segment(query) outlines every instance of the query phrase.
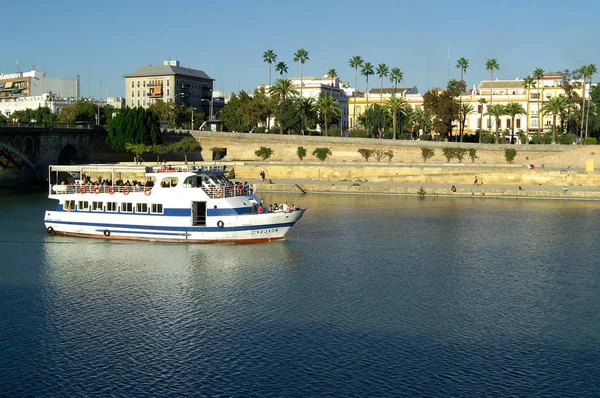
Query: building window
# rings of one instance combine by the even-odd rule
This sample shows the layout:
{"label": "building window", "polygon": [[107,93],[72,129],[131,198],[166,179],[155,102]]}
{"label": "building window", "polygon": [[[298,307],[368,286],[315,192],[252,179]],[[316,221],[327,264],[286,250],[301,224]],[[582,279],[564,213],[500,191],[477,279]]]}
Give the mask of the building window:
{"label": "building window", "polygon": [[490,129],[491,129],[492,124],[491,122],[491,118],[488,118],[487,123],[487,128]]}
{"label": "building window", "polygon": [[143,103],[144,108],[146,105],[146,101],[144,98]]}
{"label": "building window", "polygon": [[167,89],[167,96],[171,95],[170,94],[170,89]]}
{"label": "building window", "polygon": [[132,90],[131,95],[133,97],[135,97],[135,90]]}
{"label": "building window", "polygon": [[516,128],[521,128],[521,119],[516,119]]}
{"label": "building window", "polygon": [[140,101],[138,98],[137,103],[138,108],[140,105]]}
{"label": "building window", "polygon": [[170,79],[167,79],[167,88],[170,84]]}
{"label": "building window", "polygon": [[131,81],[131,87],[134,88],[134,81]]}
{"label": "building window", "polygon": [[143,87],[146,87],[146,81],[143,81]]}
{"label": "building window", "polygon": [[477,121],[477,128],[480,129],[481,129],[481,118],[478,118]]}
{"label": "building window", "polygon": [[537,118],[533,118],[531,121],[531,126],[534,127],[538,127],[539,125],[538,120]]}
{"label": "building window", "polygon": [[148,211],[148,205],[145,203],[136,203],[136,213],[141,213],[146,214]]}
{"label": "building window", "polygon": [[137,97],[138,97],[142,96],[140,94],[140,90],[137,90]]}
{"label": "building window", "polygon": [[511,128],[511,121],[510,119],[506,119],[506,128],[509,129]]}
{"label": "building window", "polygon": [[139,89],[140,85],[140,81],[137,81],[137,86]]}
{"label": "building window", "polygon": [[133,211],[133,204],[131,203],[121,203],[121,212],[126,213],[132,213]]}

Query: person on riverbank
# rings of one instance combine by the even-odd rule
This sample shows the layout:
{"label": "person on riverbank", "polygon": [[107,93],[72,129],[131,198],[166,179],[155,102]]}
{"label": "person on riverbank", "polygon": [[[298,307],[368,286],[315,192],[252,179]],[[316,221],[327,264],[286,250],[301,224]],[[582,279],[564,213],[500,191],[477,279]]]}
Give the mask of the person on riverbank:
{"label": "person on riverbank", "polygon": [[478,185],[478,178],[476,175],[474,181],[473,185]]}
{"label": "person on riverbank", "polygon": [[567,191],[567,187],[565,186],[563,186],[563,194],[566,195],[568,190]]}

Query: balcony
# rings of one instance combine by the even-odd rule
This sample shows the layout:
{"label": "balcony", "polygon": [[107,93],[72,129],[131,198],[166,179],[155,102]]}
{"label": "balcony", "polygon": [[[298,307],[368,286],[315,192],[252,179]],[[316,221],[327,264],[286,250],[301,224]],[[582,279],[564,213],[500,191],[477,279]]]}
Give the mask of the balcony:
{"label": "balcony", "polygon": [[163,85],[163,82],[161,81],[157,81],[159,82],[150,82],[146,85],[149,87],[161,87],[162,89]]}

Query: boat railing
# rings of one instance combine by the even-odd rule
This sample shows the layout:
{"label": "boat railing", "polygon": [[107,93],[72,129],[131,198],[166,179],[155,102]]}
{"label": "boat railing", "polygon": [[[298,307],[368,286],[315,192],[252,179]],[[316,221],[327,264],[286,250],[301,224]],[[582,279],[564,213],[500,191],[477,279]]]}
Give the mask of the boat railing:
{"label": "boat railing", "polygon": [[62,185],[53,185],[52,190],[54,194],[95,194],[106,193],[110,194],[121,193],[126,195],[130,193],[139,192],[143,192],[149,195],[152,191],[152,187],[142,186],[138,185],[134,186],[123,186],[83,184],[69,184],[65,185],[61,184]]}
{"label": "boat railing", "polygon": [[157,173],[176,172],[224,172],[227,166],[219,166],[215,165],[209,166],[186,166],[188,165],[180,166],[176,166],[165,165],[161,166],[147,166],[147,172]]}
{"label": "boat railing", "polygon": [[202,188],[205,193],[212,199],[229,198],[233,197],[242,196],[253,195],[255,192],[255,188],[254,184],[249,185],[247,184],[235,184],[233,185],[209,186],[203,186]]}

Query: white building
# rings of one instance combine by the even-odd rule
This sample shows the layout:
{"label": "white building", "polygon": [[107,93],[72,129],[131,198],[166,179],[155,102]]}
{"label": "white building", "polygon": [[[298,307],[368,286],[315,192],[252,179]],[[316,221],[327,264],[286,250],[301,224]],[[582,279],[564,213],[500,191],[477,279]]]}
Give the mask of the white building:
{"label": "white building", "polygon": [[0,101],[0,114],[8,117],[12,113],[15,111],[20,111],[28,109],[36,109],[39,107],[47,107],[55,114],[60,114],[61,109],[74,102],[74,100],[66,99],[60,99],[57,95],[43,94],[44,95],[34,96],[20,97],[13,99],[7,99]]}
{"label": "white building", "polygon": [[[343,131],[348,128],[348,96],[345,92],[349,89],[347,83],[340,80],[339,77],[332,80],[329,76],[317,77],[305,76],[307,77],[293,77],[289,79],[298,92],[298,97],[307,98],[312,98],[316,100],[320,95],[333,95],[338,102],[340,110],[340,119],[338,125]],[[269,86],[264,84],[265,88],[268,92]],[[271,121],[271,127],[275,124]]]}
{"label": "white building", "polygon": [[75,78],[54,78],[45,72],[40,72],[33,69],[27,72],[20,72],[8,74],[0,74],[0,101],[11,100],[18,98],[40,96],[47,93],[50,93],[58,98],[78,100],[80,95],[80,87],[78,74]]}

